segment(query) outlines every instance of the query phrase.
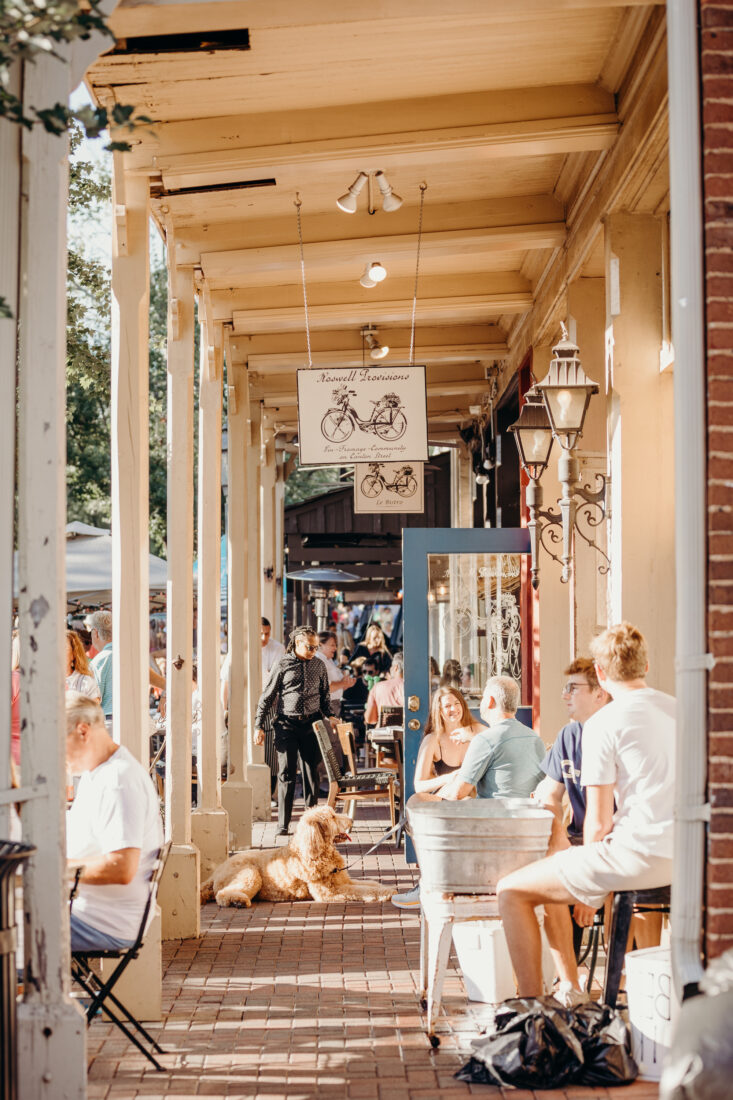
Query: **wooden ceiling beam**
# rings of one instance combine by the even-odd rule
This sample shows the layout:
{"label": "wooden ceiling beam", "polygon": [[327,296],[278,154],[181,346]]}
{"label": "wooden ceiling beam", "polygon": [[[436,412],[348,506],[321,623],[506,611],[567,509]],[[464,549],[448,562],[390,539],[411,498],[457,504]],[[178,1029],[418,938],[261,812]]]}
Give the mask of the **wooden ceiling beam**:
{"label": "wooden ceiling beam", "polygon": [[[524,313],[532,307],[533,297],[530,289],[493,293],[421,299],[417,302],[416,318],[418,323],[438,323],[442,320],[449,321],[482,322],[501,314]],[[359,327],[366,324],[397,323],[410,316],[413,304],[409,298],[393,301],[358,302],[310,306],[309,312],[311,329],[325,329],[346,326]],[[260,309],[239,309],[232,312],[234,335],[302,330],[304,325],[303,305]],[[215,319],[217,313],[215,300]]]}
{"label": "wooden ceiling beam", "polygon": [[[421,363],[431,364],[438,363],[460,364],[475,363],[504,358],[508,353],[508,346],[505,341],[480,345],[424,345],[418,342],[416,354]],[[269,376],[307,367],[307,358],[303,349],[292,352],[264,354],[245,353],[243,357],[250,370]],[[329,351],[313,351],[313,359],[316,367],[360,367],[365,359],[360,348],[356,349]],[[389,358],[382,361],[382,365],[405,363],[409,358],[409,348],[390,345]],[[389,344],[389,337],[386,331],[382,338]],[[367,366],[374,362],[366,355]]]}
{"label": "wooden ceiling beam", "polygon": [[[361,5],[334,5],[333,0],[310,0],[306,6],[299,0],[269,0],[265,3],[247,3],[246,10],[239,0],[136,0],[130,4],[118,4],[109,18],[109,24],[118,38],[138,36],[160,33],[172,25],[180,33],[217,30],[238,29],[245,25],[251,30],[277,26],[294,26],[362,22],[366,16]],[[446,16],[445,0],[401,0],[400,13],[403,17],[423,19]],[[529,14],[576,10],[588,7],[591,0],[522,0],[522,10]],[[460,0],[451,4],[450,11],[457,16],[486,16],[486,0]],[[497,22],[517,17],[517,0],[492,0],[491,15]],[[663,4],[666,0],[593,0],[593,6],[599,9],[623,6],[645,6],[651,4]]]}
{"label": "wooden ceiling beam", "polygon": [[[435,398],[476,394],[481,394],[488,391],[489,387],[487,382],[484,378],[458,380],[452,383],[427,383],[426,387],[428,399]],[[251,386],[251,394],[253,398],[262,400],[265,409],[278,408],[285,411],[290,407],[297,407],[297,400],[295,391],[285,391],[274,395],[269,388],[262,392],[260,387]]]}
{"label": "wooden ceiling beam", "polygon": [[[500,226],[467,230],[423,233],[420,256],[426,261],[437,258],[473,256],[501,251],[519,251],[560,247],[565,239],[565,225],[562,221],[537,224]],[[201,265],[209,284],[240,285],[247,280],[256,280],[259,285],[292,280],[297,255],[294,245],[284,245],[201,253]],[[329,279],[337,277],[339,269],[350,272],[355,266],[378,258],[383,261],[405,258],[413,261],[417,242],[417,233],[322,241],[310,241],[307,246],[308,280],[318,279],[319,273],[326,272]]]}
{"label": "wooden ceiling beam", "polygon": [[557,117],[537,117],[490,123],[294,142],[265,146],[218,149],[213,151],[157,156],[156,167],[161,172],[165,192],[272,177],[280,170],[295,166],[301,171],[312,165],[342,165],[345,172],[353,171],[354,165],[366,171],[374,171],[384,166],[385,158],[397,158],[403,163],[418,159],[429,165],[442,155],[465,157],[472,153],[482,159],[557,154],[610,148],[618,134],[618,120],[614,111],[603,111],[598,113]]}

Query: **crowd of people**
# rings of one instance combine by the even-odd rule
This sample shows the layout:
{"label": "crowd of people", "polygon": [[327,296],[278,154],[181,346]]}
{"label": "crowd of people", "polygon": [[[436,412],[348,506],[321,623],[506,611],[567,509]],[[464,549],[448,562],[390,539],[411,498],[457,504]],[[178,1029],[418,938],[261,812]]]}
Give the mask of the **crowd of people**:
{"label": "crowd of people", "polygon": [[[548,750],[533,729],[517,719],[521,689],[509,676],[491,676],[485,684],[478,721],[472,715],[462,690],[463,674],[459,662],[447,663],[432,693],[430,712],[415,769],[414,789],[423,799],[532,798],[553,813],[554,821],[547,856],[506,876],[498,885],[498,901],[520,996],[543,993],[540,930],[535,910],[544,907],[544,928],[560,981],[554,995],[571,1008],[588,995],[579,981],[577,958],[582,932],[614,891],[662,886],[671,883],[675,721],[674,699],[647,685],[647,645],[639,630],[626,622],[608,628],[592,642],[590,657],[579,657],[566,668],[562,694],[569,718]],[[70,866],[82,865],[71,920],[72,949],[118,947],[133,942],[147,894],[146,882],[162,840],[159,800],[146,769],[113,739],[113,653],[111,613],[98,610],[85,619],[86,639],[72,629],[66,634],[67,763],[78,782],[68,816],[67,851]],[[345,660],[337,659],[339,640],[335,632],[296,627],[285,646],[272,637],[271,624],[263,618],[260,639],[262,650],[262,689],[255,717],[255,743],[266,743],[277,793],[278,835],[289,835],[299,764],[306,808],[319,800],[321,753],[312,727],[315,719],[334,717],[357,685],[366,723],[374,726],[385,712],[404,707],[403,655],[389,650],[383,631],[373,623]],[[18,650],[13,639],[13,762],[21,760]],[[640,919],[633,931],[638,946],[659,942],[660,919],[655,913]],[[391,900],[400,909],[420,909],[420,884]],[[222,703],[229,703],[231,667],[222,666]],[[164,689],[164,679],[151,667],[150,680]]]}

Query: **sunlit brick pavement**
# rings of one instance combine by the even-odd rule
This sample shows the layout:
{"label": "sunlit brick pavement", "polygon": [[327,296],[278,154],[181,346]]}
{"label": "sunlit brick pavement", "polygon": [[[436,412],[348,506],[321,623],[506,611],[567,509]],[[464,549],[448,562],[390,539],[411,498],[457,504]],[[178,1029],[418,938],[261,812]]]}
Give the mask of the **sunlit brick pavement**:
{"label": "sunlit brick pavement", "polygon": [[[160,1058],[167,1072],[159,1074],[111,1025],[95,1020],[88,1034],[89,1098],[102,1100],[184,1096],[285,1098],[297,1100],[325,1097],[366,1100],[404,1097],[411,1100],[447,1100],[475,1095],[501,1097],[503,1090],[457,1082],[452,1075],[465,1061],[468,1040],[477,1034],[487,1008],[467,1003],[459,975],[451,968],[446,980],[440,1025],[441,1047],[433,1053],[426,1039],[417,997],[419,924],[416,913],[401,913],[390,905],[257,903],[249,910],[203,907],[201,939],[164,943],[163,1026],[150,1029],[168,1053]],[[352,872],[355,877],[377,877],[401,890],[413,884],[413,872],[390,843]],[[384,827],[383,809],[361,808],[347,856],[353,861],[376,840]],[[513,1100],[622,1096],[619,1090],[576,1088],[558,1091],[505,1090]],[[622,1092],[630,1100],[657,1098],[657,1087],[648,1083],[636,1083]],[[273,845],[275,824],[256,826],[254,844]]]}

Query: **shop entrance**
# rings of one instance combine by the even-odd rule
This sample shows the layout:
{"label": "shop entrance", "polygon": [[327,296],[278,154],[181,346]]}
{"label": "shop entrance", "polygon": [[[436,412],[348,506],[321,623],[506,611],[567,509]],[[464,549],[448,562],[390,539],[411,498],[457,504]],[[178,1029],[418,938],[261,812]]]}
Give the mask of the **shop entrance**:
{"label": "shop entrance", "polygon": [[[411,796],[418,751],[429,714],[431,694],[441,682],[460,688],[476,717],[486,681],[491,675],[508,675],[522,685],[523,670],[529,664],[523,658],[522,582],[530,549],[527,529],[442,529],[412,528],[403,531],[404,648],[405,660],[405,795]],[[517,717],[531,726],[531,706],[521,707]],[[409,838],[406,852],[408,861],[415,861]],[[524,684],[523,700],[529,697]]]}

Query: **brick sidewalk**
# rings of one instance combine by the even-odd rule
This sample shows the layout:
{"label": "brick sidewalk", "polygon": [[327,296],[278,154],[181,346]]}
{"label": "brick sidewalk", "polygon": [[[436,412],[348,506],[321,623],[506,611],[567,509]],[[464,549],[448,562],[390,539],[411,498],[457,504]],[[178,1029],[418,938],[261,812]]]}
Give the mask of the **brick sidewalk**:
{"label": "brick sidewalk", "polygon": [[[486,1007],[468,1004],[458,972],[451,968],[446,979],[440,1025],[441,1047],[433,1053],[426,1039],[417,997],[419,926],[417,914],[400,912],[391,905],[255,903],[250,910],[202,908],[202,936],[197,940],[167,942],[163,949],[163,1027],[150,1029],[168,1053],[160,1059],[169,1072],[159,1074],[111,1025],[94,1020],[88,1036],[90,1100],[133,1100],[138,1097],[238,1097],[297,1100],[328,1097],[350,1100],[447,1100],[475,1095],[500,1098],[504,1090],[457,1082],[452,1075],[465,1061],[469,1039],[476,1035]],[[355,877],[377,877],[401,890],[412,885],[413,872],[390,844],[353,871]],[[347,856],[355,860],[381,833],[382,819],[372,807],[361,809]],[[611,1090],[575,1087],[562,1091],[505,1090],[512,1100],[612,1097]],[[659,1094],[656,1085],[637,1083],[622,1092],[630,1100],[650,1100]],[[273,845],[274,824],[256,826],[254,844]]]}

